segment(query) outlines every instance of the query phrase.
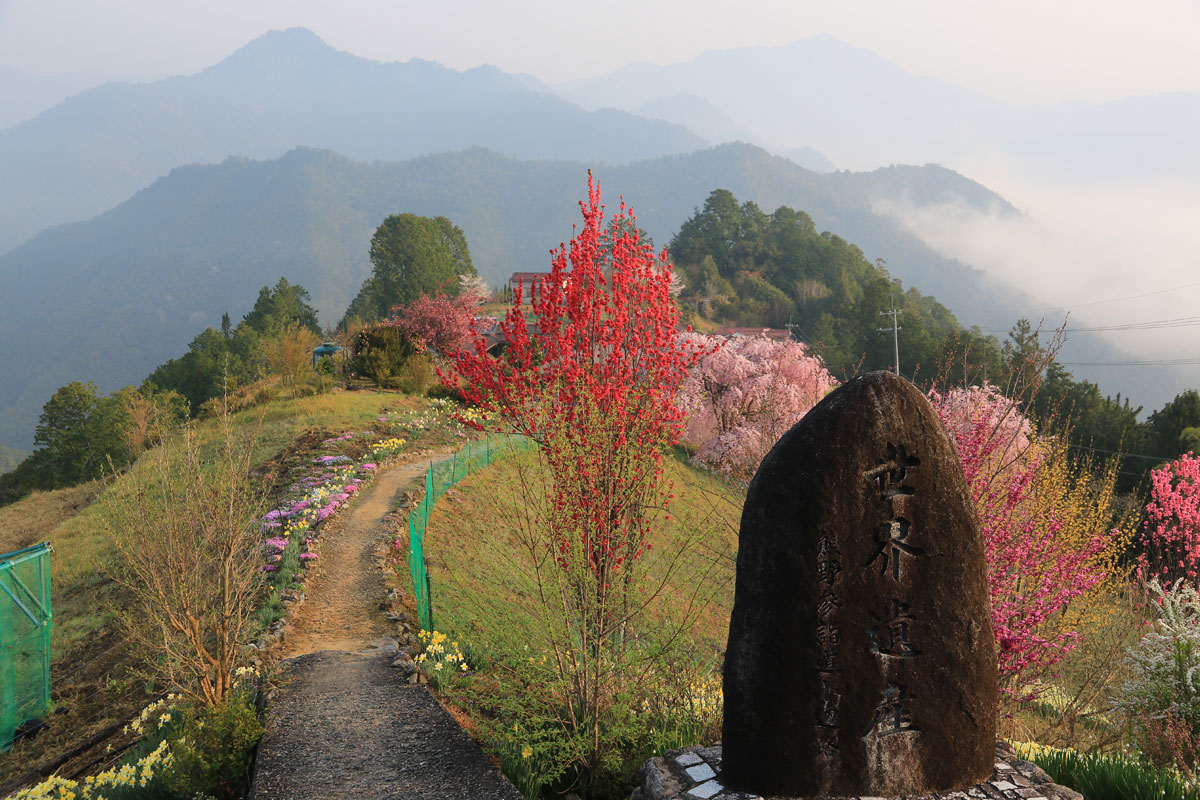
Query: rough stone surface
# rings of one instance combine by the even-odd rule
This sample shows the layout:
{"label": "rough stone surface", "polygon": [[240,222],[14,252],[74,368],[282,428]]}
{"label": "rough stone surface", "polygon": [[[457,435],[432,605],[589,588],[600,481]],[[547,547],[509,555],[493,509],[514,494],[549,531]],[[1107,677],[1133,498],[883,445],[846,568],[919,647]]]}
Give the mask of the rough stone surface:
{"label": "rough stone surface", "polygon": [[521,800],[521,796],[423,685],[410,686],[400,671],[390,667],[391,656],[384,651],[371,655],[325,651],[302,656],[289,662],[286,681],[269,708],[267,730],[260,745],[251,797],[263,800],[327,800],[331,798],[430,800],[466,799],[477,800]]}
{"label": "rough stone surface", "polygon": [[876,372],[852,380],[826,397],[770,450],[750,484],[741,522],[735,597],[724,674],[724,780],[741,790],[789,796],[896,796],[957,789],[977,783],[992,771],[996,724],[996,666],[981,535],[954,447],[927,399],[912,384],[890,373]]}
{"label": "rough stone surface", "polygon": [[[722,749],[690,747],[666,752],[664,757],[649,759],[639,773],[640,783],[631,796],[631,800],[784,800],[792,796],[769,795],[765,796],[731,790],[721,783]],[[954,791],[904,796],[904,800],[1084,800],[1082,795],[1069,788],[1055,784],[1045,772],[1032,763],[1017,759],[1011,748],[1001,739],[989,755],[991,773],[977,784]],[[700,781],[689,779],[686,769],[702,762],[718,773],[716,778]],[[859,800],[890,800],[877,796],[859,798]]]}

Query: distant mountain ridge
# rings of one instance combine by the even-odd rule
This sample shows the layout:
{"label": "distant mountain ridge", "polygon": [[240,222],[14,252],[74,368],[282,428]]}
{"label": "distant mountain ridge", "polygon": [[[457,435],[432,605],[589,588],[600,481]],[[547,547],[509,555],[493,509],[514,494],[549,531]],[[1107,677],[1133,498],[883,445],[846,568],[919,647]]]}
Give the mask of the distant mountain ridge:
{"label": "distant mountain ridge", "polygon": [[232,155],[272,159],[297,146],[329,148],[360,160],[400,160],[478,145],[522,158],[580,159],[604,163],[620,163],[698,149],[708,142],[676,124],[643,118],[620,110],[587,111],[559,97],[532,77],[506,74],[491,66],[458,72],[429,61],[378,63],[333,49],[304,28],[269,32],[201,73],[142,84],[112,83],[85,91],[32,119],[0,132],[0,254],[49,225],[91,217],[110,208],[180,164],[220,161]]}
{"label": "distant mountain ridge", "polygon": [[730,118],[761,146],[778,150],[802,146],[815,148],[840,166],[867,170],[882,164],[935,162],[948,165],[1002,154],[1026,165],[1033,171],[1079,180],[1200,178],[1200,92],[1183,92],[1129,98],[1105,103],[1074,102],[1050,106],[1013,105],[938,79],[913,75],[870,51],[852,46],[826,34],[776,47],[754,47],[705,52],[690,61],[664,65],[635,63],[597,77],[566,82],[555,87],[562,95],[586,107],[641,108],[655,98],[683,94],[707,102],[710,114]]}
{"label": "distant mountain ridge", "polygon": [[[10,359],[0,390],[0,444],[28,448],[38,412],[56,388],[72,380],[93,380],[105,391],[142,379],[155,365],[184,352],[187,342],[206,326],[218,326],[223,311],[236,319],[249,309],[259,288],[284,276],[308,289],[325,325],[336,321],[370,270],[367,252],[372,229],[388,214],[404,212],[447,216],[465,231],[475,266],[494,287],[514,271],[546,268],[549,249],[569,238],[590,164],[562,161],[522,161],[478,148],[395,163],[353,161],[330,151],[301,148],[273,160],[228,159],[218,165],[180,167],[114,209],[86,222],[59,226],[0,257],[0,341],[21,358]],[[610,201],[623,194],[658,245],[664,244],[716,187],[771,210],[783,204],[808,212],[818,226],[860,246],[868,258],[885,257],[890,273],[950,306],[962,323],[1007,329],[1030,301],[967,266],[937,256],[895,221],[872,212],[875,201],[904,196],[912,202],[940,202],[951,196],[975,208],[1005,208],[1005,201],[967,178],[937,166],[893,168],[863,175],[814,173],[750,145],[738,144],[595,170]]]}

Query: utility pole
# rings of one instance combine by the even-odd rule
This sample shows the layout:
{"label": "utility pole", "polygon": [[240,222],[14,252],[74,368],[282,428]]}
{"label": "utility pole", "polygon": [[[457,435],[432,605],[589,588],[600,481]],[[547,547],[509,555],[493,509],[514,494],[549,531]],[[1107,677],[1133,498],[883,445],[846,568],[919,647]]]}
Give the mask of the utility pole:
{"label": "utility pole", "polygon": [[793,315],[789,314],[789,320],[785,327],[789,330],[790,338],[797,341],[803,341],[796,334],[796,330],[801,329],[802,326],[792,323],[792,319]]}
{"label": "utility pole", "polygon": [[[890,316],[892,319],[892,326],[890,330],[893,332],[895,360],[895,375],[900,376],[899,363],[898,332],[901,328],[898,325],[898,317],[902,312],[895,307],[894,300],[894,294],[890,299],[890,310],[878,312],[880,316]],[[889,328],[879,328],[877,332],[887,332]]]}

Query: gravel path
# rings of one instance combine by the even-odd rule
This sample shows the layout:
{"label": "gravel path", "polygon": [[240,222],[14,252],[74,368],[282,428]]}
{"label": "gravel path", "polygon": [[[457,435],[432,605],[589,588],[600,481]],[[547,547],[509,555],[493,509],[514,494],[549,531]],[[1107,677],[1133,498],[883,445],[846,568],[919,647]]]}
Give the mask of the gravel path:
{"label": "gravel path", "polygon": [[289,683],[279,691],[268,713],[267,732],[260,746],[252,797],[264,800],[330,800],[334,798],[429,800],[469,799],[476,800],[521,800],[521,794],[509,783],[423,685],[408,685],[399,671],[390,666],[391,655],[325,651],[300,657],[290,666]]}
{"label": "gravel path", "polygon": [[321,538],[319,571],[310,577],[305,602],[295,610],[282,646],[283,682],[268,708],[251,797],[261,800],[330,800],[334,798],[375,798],[520,800],[521,796],[423,685],[408,685],[403,673],[390,665],[398,643],[387,639],[387,622],[378,608],[385,589],[377,552],[386,535],[385,518],[399,493],[418,488],[430,461],[452,453],[448,450],[380,471],[356,501]]}

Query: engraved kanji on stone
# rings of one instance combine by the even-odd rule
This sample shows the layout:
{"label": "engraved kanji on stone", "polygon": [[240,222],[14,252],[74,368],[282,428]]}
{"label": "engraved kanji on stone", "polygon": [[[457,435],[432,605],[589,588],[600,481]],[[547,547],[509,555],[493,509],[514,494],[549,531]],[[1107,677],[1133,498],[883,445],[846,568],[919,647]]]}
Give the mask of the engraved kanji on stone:
{"label": "engraved kanji on stone", "polygon": [[873,733],[877,736],[882,737],[918,730],[914,724],[911,712],[904,704],[916,698],[914,694],[908,692],[906,684],[889,683],[883,694],[883,700],[875,709],[867,734]]}
{"label": "engraved kanji on stone", "polygon": [[912,658],[920,655],[920,651],[914,648],[910,640],[910,623],[914,621],[909,613],[910,605],[894,598],[889,604],[889,609],[885,617],[871,613],[871,617],[877,624],[872,626],[868,631],[872,644],[872,651],[882,655],[900,658]]}
{"label": "engraved kanji on stone", "polygon": [[831,675],[822,675],[822,690],[823,694],[822,709],[820,720],[820,725],[824,727],[837,727],[839,718],[839,708],[842,697],[842,691],[835,685],[835,677]]}
{"label": "engraved kanji on stone", "polygon": [[817,608],[818,614],[821,619],[827,619],[842,605],[834,593],[831,587],[823,585],[821,594],[818,599]]}
{"label": "engraved kanji on stone", "polygon": [[898,517],[881,525],[879,529],[880,546],[867,566],[881,560],[880,572],[885,575],[890,569],[893,579],[899,580],[901,571],[901,556],[914,557],[924,555],[924,550],[906,543],[912,527],[910,521],[902,517]]}
{"label": "engraved kanji on stone", "polygon": [[840,637],[839,625],[830,621],[824,621],[817,626],[817,638],[819,645],[819,669],[823,671],[837,671],[836,660],[836,650]]}
{"label": "engraved kanji on stone", "polygon": [[832,585],[836,577],[841,571],[840,554],[836,548],[831,544],[827,535],[823,533],[819,538],[818,544],[817,563],[818,576],[822,582]]}
{"label": "engraved kanji on stone", "polygon": [[839,750],[838,740],[838,729],[835,727],[826,727],[822,726],[817,728],[817,740],[819,749],[823,752],[825,756],[831,758],[835,756]]}
{"label": "engraved kanji on stone", "polygon": [[920,459],[915,455],[910,455],[906,445],[894,445],[888,442],[886,459],[879,460],[877,466],[864,473],[867,478],[876,482],[881,499],[889,499],[898,495],[911,495],[915,493],[915,488],[902,482],[908,477],[908,471],[920,465]]}

